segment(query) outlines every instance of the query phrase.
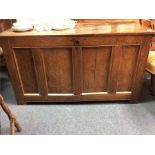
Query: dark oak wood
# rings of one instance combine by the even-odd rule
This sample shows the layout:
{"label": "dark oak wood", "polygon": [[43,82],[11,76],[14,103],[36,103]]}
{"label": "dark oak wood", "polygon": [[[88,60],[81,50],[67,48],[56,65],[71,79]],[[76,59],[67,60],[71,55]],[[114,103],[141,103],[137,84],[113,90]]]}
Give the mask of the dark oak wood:
{"label": "dark oak wood", "polygon": [[95,47],[83,47],[82,59],[83,67],[82,65],[83,73],[83,93],[100,92],[107,92],[107,85],[109,66],[109,62],[111,54],[111,51],[112,47],[110,46],[97,47],[93,46]]}
{"label": "dark oak wood", "polygon": [[[150,44],[152,40],[152,37],[150,36],[146,36],[144,40],[144,42],[141,46],[141,47],[137,61],[138,61],[136,74],[133,82],[132,89],[132,102],[137,102],[139,98],[141,91],[143,80],[144,73],[145,71],[145,67],[147,62],[147,58],[149,53],[150,48]],[[147,51],[149,52],[146,52]]]}
{"label": "dark oak wood", "polygon": [[75,20],[79,23],[103,23],[107,22],[116,23],[123,23],[121,22],[126,23],[127,22],[128,23],[133,22],[131,23],[136,22],[138,23],[139,21],[139,19],[73,19]]}
{"label": "dark oak wood", "polygon": [[121,59],[122,55],[122,47],[120,46],[114,46],[112,49],[111,57],[110,62],[109,78],[108,81],[108,93],[116,93],[117,89],[117,85],[118,73],[120,66]]}
{"label": "dark oak wood", "polygon": [[73,91],[74,95],[81,95],[82,93],[83,87],[83,83],[82,79],[83,81],[82,74],[83,76],[82,69],[82,60],[81,62],[82,56],[82,51],[80,46],[79,48],[79,45],[75,43],[76,44],[74,48],[73,46],[72,57],[72,65],[73,81],[73,89],[74,89]]}
{"label": "dark oak wood", "polygon": [[2,32],[10,28],[11,28],[13,20],[9,19],[0,19],[0,32]]}
{"label": "dark oak wood", "polygon": [[[34,66],[35,60],[33,63],[33,56],[31,50],[32,49],[28,49],[23,48],[19,49],[13,49],[14,57],[16,64],[17,68],[18,66],[19,76],[21,80],[23,91],[25,93],[34,93],[32,92],[37,93],[38,91],[38,86],[37,86],[35,70]],[[31,87],[29,86],[31,83]],[[36,53],[38,53],[37,51]]]}
{"label": "dark oak wood", "polygon": [[73,92],[72,75],[72,49],[70,48],[49,48],[47,49],[42,49],[42,53],[44,58],[45,70],[45,75],[47,79],[48,93],[71,93]]}
{"label": "dark oak wood", "polygon": [[122,53],[120,54],[121,58],[120,66],[118,76],[117,90],[120,91],[131,91],[131,88],[135,73],[135,69],[137,68],[137,60],[139,52],[139,50],[140,46],[136,46],[135,45],[131,46],[123,46],[122,49]]}
{"label": "dark oak wood", "polygon": [[0,44],[3,50],[4,52],[5,50],[4,54],[8,70],[9,76],[13,86],[15,93],[15,94],[17,101],[18,104],[25,104],[24,99],[23,101],[23,96],[24,94],[22,86],[22,82],[19,75],[19,71],[17,66],[16,63],[13,51],[10,47],[9,40],[5,39],[0,39]]}
{"label": "dark oak wood", "polygon": [[[45,71],[45,66],[42,51],[41,53],[40,49],[32,49],[32,53],[33,59],[32,61],[34,62],[34,66],[36,78],[36,80],[38,88],[37,90],[39,90],[35,93],[38,93],[43,96],[47,96],[48,92],[47,84],[47,80],[45,74],[46,74]],[[32,66],[33,68],[33,65]]]}
{"label": "dark oak wood", "polygon": [[68,96],[70,95],[63,96],[59,96],[55,95],[54,97],[54,95],[46,97],[38,96],[24,96],[24,100],[27,102],[52,102],[50,103],[55,102],[71,102],[88,101],[116,101],[121,100],[119,101],[128,100],[126,101],[131,100],[132,95],[130,94],[82,94],[84,95],[79,95],[73,96],[75,95]]}
{"label": "dark oak wood", "polygon": [[[14,88],[18,103],[19,104],[25,104],[28,102],[71,102],[84,101],[129,100],[135,102],[137,101],[140,95],[147,56],[148,56],[149,48],[153,36],[155,32],[149,28],[149,31],[145,25],[141,25],[136,22],[131,21],[125,22],[118,21],[112,22],[107,20],[105,24],[104,22],[90,21],[86,20],[85,23],[79,23],[74,30],[43,32],[38,32],[34,31],[18,33],[12,32],[9,30],[5,31],[0,34],[0,43],[5,53],[6,58],[11,80]],[[92,25],[91,22],[95,22]]]}

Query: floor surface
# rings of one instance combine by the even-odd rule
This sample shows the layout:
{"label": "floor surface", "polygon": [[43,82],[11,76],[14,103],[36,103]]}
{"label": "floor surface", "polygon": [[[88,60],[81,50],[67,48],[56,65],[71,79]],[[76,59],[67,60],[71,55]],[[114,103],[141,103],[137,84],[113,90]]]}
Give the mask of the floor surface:
{"label": "floor surface", "polygon": [[[17,133],[17,135],[103,135],[108,134],[112,135],[125,134],[155,134],[155,98],[149,95],[148,89],[150,80],[148,75],[146,73],[145,77],[140,103],[136,104],[131,104],[127,102],[93,102],[89,103],[89,102],[69,104],[31,105],[16,105],[16,101],[11,84],[8,78],[6,70],[2,69],[0,73],[0,92],[8,104],[11,111],[15,114],[23,129],[22,133]],[[2,134],[9,134],[9,121],[4,113],[0,108],[0,116],[2,127]]]}

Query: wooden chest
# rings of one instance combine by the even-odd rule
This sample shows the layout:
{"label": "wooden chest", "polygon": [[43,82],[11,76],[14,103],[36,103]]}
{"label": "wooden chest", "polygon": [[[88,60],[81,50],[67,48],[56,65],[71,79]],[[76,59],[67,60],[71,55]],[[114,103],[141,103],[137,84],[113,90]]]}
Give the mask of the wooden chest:
{"label": "wooden chest", "polygon": [[147,28],[135,23],[103,23],[102,24],[96,23],[93,24],[89,23],[82,23],[78,24],[75,30],[54,31],[48,32],[37,32],[33,31],[21,33],[16,33],[9,30],[5,31],[0,34],[0,43],[4,52],[11,81],[12,81],[18,104],[25,104],[28,102],[56,102],[97,101],[128,100],[135,102],[139,97],[143,80],[146,62],[152,38],[154,34],[154,31],[147,30]]}

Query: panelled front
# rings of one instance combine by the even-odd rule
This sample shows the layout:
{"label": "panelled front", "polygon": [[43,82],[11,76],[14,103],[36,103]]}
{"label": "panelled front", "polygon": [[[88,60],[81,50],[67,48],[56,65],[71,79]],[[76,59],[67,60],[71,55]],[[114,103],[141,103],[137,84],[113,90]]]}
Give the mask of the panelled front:
{"label": "panelled front", "polygon": [[[25,99],[31,99],[37,101],[41,99],[45,101],[56,101],[60,99],[62,101],[67,101],[96,100],[94,99],[104,100],[104,96],[110,99],[111,95],[115,99],[121,99],[120,94],[132,94],[132,90],[136,76],[137,68],[140,61],[139,56],[140,56],[141,48],[144,38],[143,36],[112,36],[74,37],[69,36],[67,37],[51,37],[45,38],[43,37],[30,39],[26,38],[26,42],[19,38],[13,38],[9,40],[14,54],[14,58],[18,74],[20,81],[19,85],[23,86],[22,87]],[[130,99],[132,95],[123,97],[126,99]],[[39,41],[44,40],[43,43]],[[94,97],[93,95],[99,95]]]}
{"label": "panelled front", "polygon": [[[42,95],[46,96],[51,95],[58,95],[73,94],[73,90],[72,69],[72,48],[39,48],[35,49],[31,48],[14,48],[13,50],[18,73],[21,83],[24,94],[24,95],[33,96]],[[44,91],[46,93],[41,93]]]}
{"label": "panelled front", "polygon": [[[83,86],[82,91],[82,95],[93,95],[97,94],[101,95],[116,94],[131,94],[134,83],[134,80],[136,76],[136,71],[138,64],[140,60],[138,59],[140,52],[140,48],[143,40],[143,36],[139,36],[135,39],[134,40],[134,36],[116,36],[112,37],[107,37],[107,41],[105,37],[93,37],[87,38],[81,37],[79,42],[82,52],[82,70],[83,76],[82,82]],[[114,42],[118,44],[113,44]]]}

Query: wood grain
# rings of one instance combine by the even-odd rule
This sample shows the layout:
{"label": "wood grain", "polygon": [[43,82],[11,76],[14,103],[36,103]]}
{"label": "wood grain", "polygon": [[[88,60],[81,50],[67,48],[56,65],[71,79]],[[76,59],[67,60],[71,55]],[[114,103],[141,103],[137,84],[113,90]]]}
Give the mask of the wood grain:
{"label": "wood grain", "polygon": [[118,76],[119,72],[118,71],[120,66],[121,60],[122,47],[120,46],[115,46],[112,48],[112,52],[110,62],[109,76],[107,77],[109,77],[108,80],[108,93],[116,93],[117,89]]}
{"label": "wood grain", "polygon": [[145,42],[141,45],[140,52],[140,53],[138,57],[138,66],[137,68],[135,77],[133,82],[132,89],[132,100],[131,100],[134,104],[134,102],[138,102],[140,94],[141,94],[141,90],[143,83],[144,75],[147,59],[149,52],[150,47],[152,39],[152,37],[150,36],[145,36],[144,41]]}
{"label": "wood grain", "polygon": [[38,88],[37,86],[35,73],[33,61],[32,53],[30,49],[22,49],[18,48],[20,49],[12,49],[14,50],[15,60],[18,66],[19,72],[20,77],[22,81],[22,85],[23,87],[24,93],[38,93]]}
{"label": "wood grain", "polygon": [[127,35],[138,35],[152,34],[154,30],[151,29],[145,25],[142,25],[138,22],[130,22],[132,21],[126,22],[112,22],[104,21],[106,22],[90,23],[89,22],[83,23],[78,23],[76,27],[73,29],[68,29],[61,31],[56,31],[54,30],[50,31],[46,31],[38,32],[34,30],[30,31],[17,33],[18,32],[12,32],[11,28],[5,31],[0,34],[0,37],[5,37],[24,36],[63,36],[77,36],[81,35],[83,36],[87,35],[91,35],[91,36],[95,34],[102,35],[118,35],[122,34]]}
{"label": "wood grain", "polygon": [[73,81],[74,95],[80,95],[82,94],[83,86],[83,76],[82,61],[82,51],[81,47],[80,47],[77,45],[73,48],[72,53],[72,58],[73,74]]}
{"label": "wood grain", "polygon": [[45,75],[46,73],[45,74],[45,69],[43,55],[41,49],[31,49],[33,58],[35,73],[36,77],[36,81],[38,88],[38,93],[43,96],[47,96],[48,95],[47,80]]}
{"label": "wood grain", "polygon": [[108,73],[109,69],[109,64],[111,52],[111,48],[110,46],[108,47],[104,46],[106,47],[93,47],[83,48],[83,60],[82,58],[83,64],[83,92],[106,92],[107,90]]}
{"label": "wood grain", "polygon": [[118,75],[117,90],[118,91],[131,91],[132,83],[134,77],[137,61],[138,56],[139,52],[139,48],[141,47],[137,46],[123,46],[122,49],[122,54],[120,54],[121,60],[121,62]]}
{"label": "wood grain", "polygon": [[46,76],[47,80],[48,89],[48,93],[71,93],[73,92],[72,75],[72,49],[68,48],[49,48],[47,49],[42,49],[43,56],[45,67]]}
{"label": "wood grain", "polygon": [[9,75],[9,77],[13,86],[15,93],[15,94],[17,101],[18,104],[25,104],[23,97],[24,92],[23,89],[21,80],[19,76],[19,72],[18,72],[16,64],[15,59],[12,48],[10,46],[9,40],[5,39],[0,39],[0,44],[4,52],[4,54],[6,61],[7,66]]}

